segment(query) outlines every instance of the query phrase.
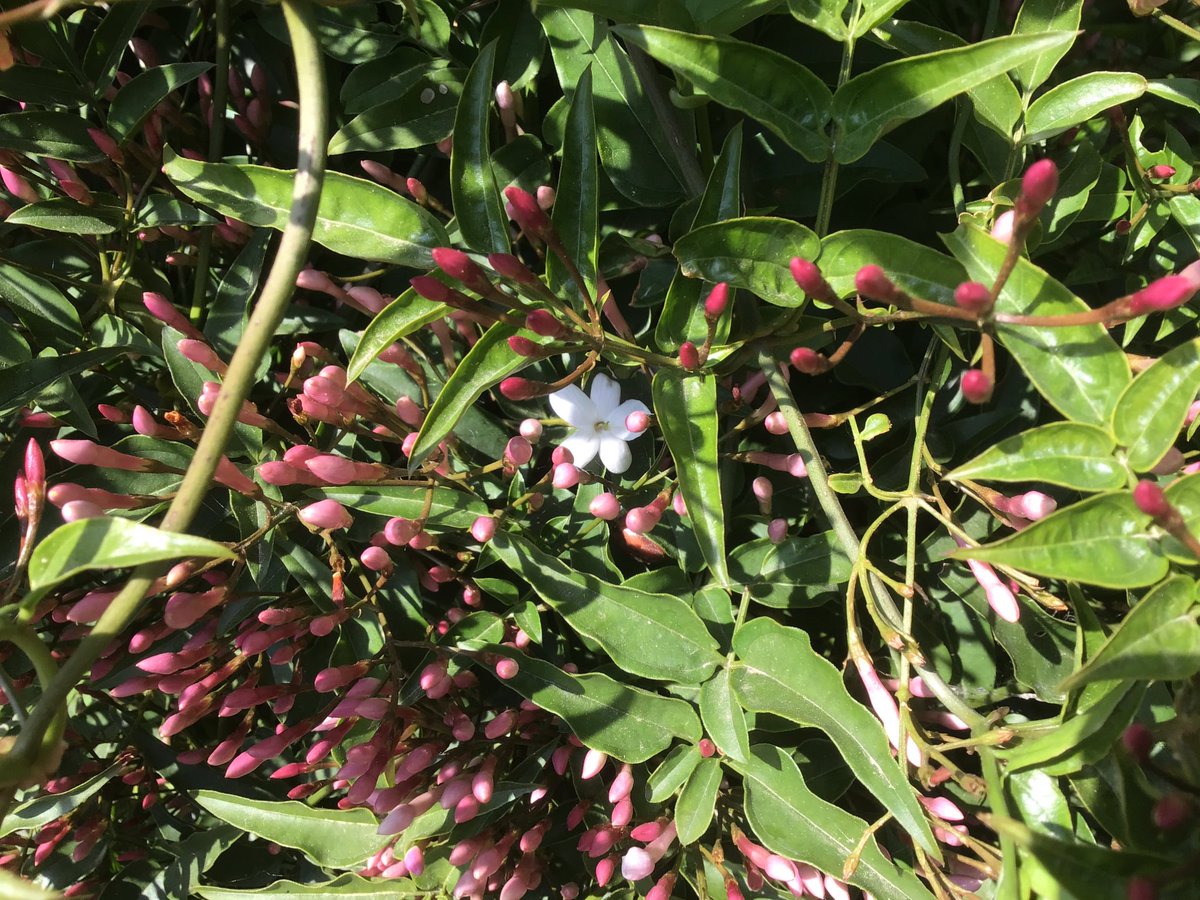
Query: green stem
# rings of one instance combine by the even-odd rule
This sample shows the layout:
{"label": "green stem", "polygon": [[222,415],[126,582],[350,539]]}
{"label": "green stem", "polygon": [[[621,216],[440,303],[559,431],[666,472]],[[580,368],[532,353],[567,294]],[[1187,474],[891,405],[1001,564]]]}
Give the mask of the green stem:
{"label": "green stem", "polygon": [[[298,165],[288,223],[259,300],[232,359],[220,393],[180,488],[160,526],[165,531],[183,532],[191,523],[213,483],[213,476],[263,357],[290,301],[296,277],[307,258],[324,176],[327,116],[324,68],[309,0],[281,0],[295,58],[299,91],[299,142]],[[114,636],[122,632],[136,614],[162,565],[146,564],[135,569],[127,583],[46,688],[9,754],[0,759],[0,783],[10,783],[37,758],[41,739],[61,713],[70,694]]]}
{"label": "green stem", "polygon": [[663,90],[649,57],[639,48],[629,43],[627,52],[638,78],[663,128],[678,163],[679,172],[690,195],[697,196],[704,191],[706,180],[697,160],[694,147],[688,146],[677,120],[678,112],[673,106]]}
{"label": "green stem", "polygon": [[[825,163],[815,225],[817,235],[823,238],[829,230],[835,196],[839,164],[836,158],[837,145],[841,130],[835,125],[830,148],[830,155]],[[848,81],[852,70],[855,41],[853,34],[861,13],[861,4],[856,1],[843,47],[837,85],[838,90]]]}

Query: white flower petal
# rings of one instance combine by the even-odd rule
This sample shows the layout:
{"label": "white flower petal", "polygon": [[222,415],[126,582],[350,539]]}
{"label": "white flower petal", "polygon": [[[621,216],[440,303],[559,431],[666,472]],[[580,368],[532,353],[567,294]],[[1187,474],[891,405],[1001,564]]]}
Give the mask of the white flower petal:
{"label": "white flower petal", "polygon": [[632,461],[632,453],[625,440],[609,436],[600,439],[599,454],[602,462],[609,471],[617,474],[624,473],[629,467]]}
{"label": "white flower petal", "polygon": [[622,403],[613,410],[609,417],[609,435],[614,438],[618,438],[624,441],[632,440],[640,437],[643,432],[635,433],[629,431],[625,425],[625,420],[631,413],[638,411],[649,413],[649,408],[641,400],[631,399]]}
{"label": "white flower petal", "polygon": [[608,419],[610,412],[620,404],[620,387],[618,383],[605,374],[601,373],[595,376],[592,382],[590,394],[598,419],[602,420]]}
{"label": "white flower petal", "polygon": [[574,465],[581,468],[587,465],[596,455],[602,444],[601,439],[591,430],[574,433],[559,444],[571,452]]}
{"label": "white flower petal", "polygon": [[551,407],[555,414],[570,424],[577,427],[582,426],[592,427],[597,419],[596,412],[593,402],[577,385],[570,385],[549,395],[548,400]]}

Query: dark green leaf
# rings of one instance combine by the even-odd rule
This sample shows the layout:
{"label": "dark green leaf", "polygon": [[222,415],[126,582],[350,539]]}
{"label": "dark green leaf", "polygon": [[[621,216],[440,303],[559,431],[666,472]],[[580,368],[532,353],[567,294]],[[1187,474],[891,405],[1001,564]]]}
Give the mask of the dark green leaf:
{"label": "dark green leaf", "polygon": [[701,760],[686,782],[675,805],[675,820],[680,844],[686,847],[698,841],[708,829],[713,817],[718,792],[722,777],[722,766],[715,757]]}
{"label": "dark green leaf", "polygon": [[612,584],[588,574],[572,570],[559,559],[541,551],[522,539],[501,531],[489,545],[507,566],[527,581],[542,600],[562,616],[580,634],[597,642],[622,670],[648,678],[696,685],[707,678],[721,661],[715,642],[693,610],[679,598],[662,594],[651,594]]}
{"label": "dark green leaf", "polygon": [[[82,326],[78,313],[74,306],[51,281],[9,263],[0,263],[0,302],[9,307],[25,327],[41,340],[71,348],[77,347],[81,341]],[[24,385],[9,385],[14,389]]]}
{"label": "dark green leaf", "polygon": [[375,317],[363,332],[347,368],[347,381],[356,381],[363,372],[387,347],[421,327],[446,315],[447,310],[444,304],[426,300],[410,288],[398,297]]}
{"label": "dark green leaf", "polygon": [[77,115],[65,112],[41,111],[22,111],[0,115],[0,148],[38,156],[47,156],[57,159],[83,163],[98,162],[105,158],[88,133],[89,122]]}
{"label": "dark green leaf", "polygon": [[99,205],[84,205],[67,198],[56,198],[23,206],[8,216],[6,222],[10,224],[24,225],[35,228],[71,234],[94,235],[111,234],[124,225],[124,211],[114,207]]}
{"label": "dark green leaf", "polygon": [[1145,472],[1153,468],[1173,445],[1185,423],[1189,407],[1200,390],[1200,338],[1172,348],[1135,378],[1124,390],[1113,412],[1113,432],[1118,442],[1128,450],[1127,462],[1134,471]]}
{"label": "dark green leaf", "polygon": [[72,376],[122,354],[127,348],[117,346],[91,350],[62,356],[38,358],[3,370],[5,376],[0,387],[0,412],[12,411],[35,398],[59,379]]}
{"label": "dark green leaf", "polygon": [[57,794],[43,794],[19,804],[6,815],[0,823],[0,838],[18,830],[32,830],[64,816],[81,806],[100,791],[119,771],[115,765],[110,767]]}
{"label": "dark green leaf", "polygon": [[849,163],[861,158],[879,138],[901,123],[922,115],[957,95],[985,82],[1031,59],[1070,45],[1074,39],[1074,33],[1049,33],[1000,37],[959,48],[945,50],[888,63],[852,79],[837,91],[832,104],[832,115],[838,129],[834,152],[838,162]]}
{"label": "dark green leaf", "polygon": [[718,102],[752,117],[766,126],[811,162],[823,162],[829,155],[830,149],[825,127],[829,119],[832,96],[827,86],[807,68],[790,58],[763,47],[729,38],[704,36],[654,27],[624,26],[616,29],[617,33],[684,77]]}
{"label": "dark green leaf", "polygon": [[[336,172],[326,172],[313,240],[332,250],[356,258],[382,261],[412,267],[429,268],[432,264],[431,250],[450,243],[443,227],[431,213],[412,202],[376,184]],[[294,172],[257,166],[199,162],[175,155],[168,148],[164,153],[164,172],[185,195],[248,224],[282,230],[290,214]]]}
{"label": "dark green leaf", "polygon": [[195,831],[172,848],[172,861],[167,867],[161,870],[143,890],[141,896],[142,900],[176,900],[181,897],[188,897],[200,886],[196,883],[199,877],[213,865],[222,853],[244,835],[240,830],[229,825]]}
{"label": "dark green leaf", "polygon": [[0,95],[9,99],[33,104],[39,106],[56,106],[78,108],[87,102],[84,92],[77,81],[65,72],[51,68],[43,61],[43,65],[35,66],[16,64],[0,72]]}
{"label": "dark green leaf", "polygon": [[450,169],[450,184],[457,225],[464,241],[470,248],[483,252],[507,252],[510,247],[507,221],[491,164],[490,131],[490,109],[495,86],[491,78],[497,46],[494,42],[481,50],[467,76],[455,118]]}
{"label": "dark green leaf", "polygon": [[819,605],[836,586],[849,581],[852,565],[832,531],[806,537],[790,538],[777,545],[765,538],[743,544],[732,552],[729,564],[734,586],[748,589],[752,598],[762,604],[780,609]]}
{"label": "dark green leaf", "polygon": [[419,77],[403,94],[367,108],[339,130],[329,142],[329,154],[334,155],[352,152],[373,152],[416,148],[442,140],[454,130],[455,115],[463,88],[461,70],[435,69],[420,72]]}
{"label": "dark green leaf", "polygon": [[[599,179],[595,119],[593,105],[593,71],[589,67],[582,75],[574,90],[566,122],[562,152],[562,162],[552,220],[565,248],[567,257],[573,261],[594,300],[601,301],[597,295],[598,209],[598,189]],[[548,254],[546,269],[549,287],[561,296],[564,292],[573,297],[576,309],[582,309],[582,297],[567,268],[555,254]]]}
{"label": "dark green leaf", "polygon": [[682,700],[663,697],[619,682],[599,673],[571,675],[552,665],[505,648],[492,648],[499,653],[519,662],[519,672],[504,683],[538,706],[563,719],[585,745],[625,762],[639,763],[667,749],[676,737],[692,743],[701,738],[700,723],[691,705]]}
{"label": "dark green leaf", "polygon": [[858,779],[888,808],[903,827],[929,850],[936,852],[932,833],[899,764],[893,758],[881,723],[848,693],[839,670],[813,650],[806,632],[782,626],[767,618],[753,619],[734,634],[734,647],[740,664],[732,670],[734,691],[745,709],[779,715],[794,722],[819,728],[830,736]]}
{"label": "dark green leaf", "polygon": [[685,275],[712,283],[726,282],[735,287],[744,288],[767,302],[783,307],[798,307],[803,301],[803,294],[796,285],[789,268],[790,259],[797,255],[811,260],[818,255],[820,244],[816,234],[806,227],[790,220],[767,217],[743,217],[720,222],[698,228],[677,241],[673,250]]}
{"label": "dark green leaf", "polygon": [[866,229],[853,229],[832,234],[822,241],[819,263],[822,273],[833,289],[841,296],[854,294],[854,279],[859,269],[868,264],[880,265],[897,285],[911,295],[947,304],[953,304],[953,291],[966,277],[963,267],[953,259],[926,246],[898,235]]}
{"label": "dark green leaf", "polygon": [[118,142],[124,142],[134,134],[144,120],[171,92],[193,80],[212,68],[212,64],[204,62],[190,63],[175,63],[149,68],[132,79],[119,90],[110,107],[107,119],[108,130]]}
{"label": "dark green leaf", "polygon": [[1034,428],[1017,435],[1003,439],[975,458],[952,471],[947,477],[951,479],[1010,482],[1036,481],[1087,491],[1113,490],[1126,485],[1125,471],[1114,456],[1116,442],[1107,430],[1091,425],[1067,422],[1057,422]]}
{"label": "dark green leaf", "polygon": [[1062,509],[1009,537],[981,547],[960,549],[954,555],[959,558],[1010,566],[1033,574],[1114,588],[1133,588],[1154,584],[1167,573],[1168,563],[1150,529],[1151,519],[1136,508],[1129,492],[1113,492],[1092,497]]}
{"label": "dark green leaf", "polygon": [[719,584],[728,587],[730,580],[726,560],[724,506],[718,462],[718,418],[716,404],[716,378],[711,375],[680,375],[664,368],[654,377],[652,385],[655,414],[672,455],[691,526],[710,570]]}
{"label": "dark green leaf", "polygon": [[99,25],[92,34],[82,60],[82,71],[97,98],[111,85],[129,41],[151,7],[151,2],[120,3],[108,9]]}

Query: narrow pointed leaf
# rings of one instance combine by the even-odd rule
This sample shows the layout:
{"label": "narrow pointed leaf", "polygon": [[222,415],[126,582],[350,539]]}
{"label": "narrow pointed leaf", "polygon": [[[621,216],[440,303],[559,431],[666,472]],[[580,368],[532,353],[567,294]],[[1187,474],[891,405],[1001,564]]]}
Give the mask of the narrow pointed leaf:
{"label": "narrow pointed leaf", "polygon": [[[759,743],[751,748],[751,757],[746,764],[731,764],[743,775],[745,787],[745,812],[755,837],[770,850],[786,858],[804,862],[840,878],[844,864],[860,845],[867,830],[867,823],[839,807],[822,799],[810,790],[795,762],[780,748]],[[872,835],[862,845],[862,854],[849,882],[878,897],[928,900],[932,897],[915,875],[902,869],[883,855]]]}
{"label": "narrow pointed leaf", "polygon": [[710,571],[721,586],[728,586],[730,580],[726,560],[724,502],[721,495],[718,443],[718,418],[716,404],[716,380],[714,375],[680,375],[664,368],[655,376],[652,386],[655,414],[675,463],[676,472],[687,509],[687,520],[694,532]]}
{"label": "narrow pointed leaf", "polygon": [[675,822],[678,832],[679,843],[683,846],[691,845],[700,839],[711,824],[722,776],[722,766],[715,757],[701,760],[686,782],[675,805]]}
{"label": "narrow pointed leaf", "polygon": [[428,528],[432,531],[468,529],[479,515],[486,514],[489,508],[483,501],[465,491],[444,487],[428,487],[416,485],[350,485],[333,487],[315,488],[307,492],[315,499],[332,498],[352,510],[388,518],[401,517],[415,520],[424,517]]}
{"label": "narrow pointed leaf", "polygon": [[702,685],[700,693],[700,711],[706,734],[725,755],[738,762],[745,762],[749,753],[749,739],[745,715],[733,691],[730,668],[720,668],[711,679]]}
{"label": "narrow pointed leaf", "polygon": [[1135,378],[1122,393],[1113,414],[1113,430],[1118,442],[1128,450],[1127,463],[1134,471],[1145,472],[1153,468],[1174,444],[1185,423],[1189,408],[1200,389],[1200,339],[1195,339],[1171,349]]}
{"label": "narrow pointed leaf", "polygon": [[813,650],[806,632],[784,627],[765,617],[752,620],[736,632],[733,643],[740,664],[732,668],[733,686],[741,705],[748,710],[772,713],[801,724],[816,727],[829,735],[856,776],[895,816],[898,823],[931,852],[937,852],[931,831],[899,764],[893,758],[882,725],[865,707],[848,694],[839,670]]}
{"label": "narrow pointed leaf", "polygon": [[[1132,378],[1125,356],[1104,326],[1098,324],[1047,328],[1006,325],[997,325],[997,337],[1019,364],[1036,388],[1050,403],[1071,420],[1107,427],[1121,392]],[[1031,315],[1052,315],[1086,311],[1089,307],[1060,283],[1029,261],[1020,257],[995,306],[996,313]],[[965,225],[944,239],[952,253],[965,267],[971,279],[990,285],[999,270],[1006,252],[1003,245],[975,226]]]}
{"label": "narrow pointed leaf", "polygon": [[[560,171],[552,220],[569,257],[576,265],[594,300],[600,302],[596,295],[598,234],[598,186],[599,180],[595,118],[593,108],[593,75],[590,67],[584,73],[575,89],[566,122]],[[583,310],[582,298],[566,267],[555,254],[548,254],[547,273],[550,287],[561,295],[564,291],[575,299],[576,308]]]}
{"label": "narrow pointed leaf", "polygon": [[1036,481],[1086,491],[1114,490],[1126,485],[1126,472],[1114,456],[1116,441],[1108,431],[1093,425],[1068,422],[1057,422],[1035,428],[999,441],[974,459],[956,468],[947,477],[951,479],[1008,482]]}
{"label": "narrow pointed leaf", "polygon": [[760,46],[725,37],[710,37],[648,26],[620,26],[617,33],[687,79],[719,103],[744,113],[759,121],[811,162],[822,162],[829,156],[829,146],[824,127],[829,119],[832,96],[827,86],[808,69],[793,59]]}
{"label": "narrow pointed leaf", "polygon": [[769,217],[742,217],[697,228],[676,242],[673,251],[685,275],[712,283],[727,282],[733,287],[744,288],[769,303],[785,307],[796,307],[802,304],[804,295],[796,285],[789,268],[790,259],[797,255],[812,260],[819,253],[820,243],[815,233],[805,226],[791,220]]}
{"label": "narrow pointed leaf", "polygon": [[652,594],[605,582],[595,576],[570,569],[562,560],[541,551],[523,539],[501,531],[489,544],[505,564],[528,582],[541,599],[562,616],[573,629],[598,643],[620,669],[647,678],[695,685],[706,679],[721,662],[716,643],[694,611],[680,598],[663,594]]}
{"label": "narrow pointed leaf", "polygon": [[464,241],[471,248],[481,252],[507,252],[510,247],[507,221],[491,164],[490,129],[490,110],[494,88],[492,74],[496,53],[496,43],[492,42],[480,51],[466,78],[454,121],[453,140],[450,168],[450,184],[456,221]]}
{"label": "narrow pointed leaf", "polygon": [[134,134],[144,120],[171,92],[195,79],[213,67],[211,63],[204,62],[191,63],[173,63],[149,68],[132,79],[120,89],[114,98],[107,119],[107,127],[112,136],[122,143]]}
{"label": "narrow pointed leaf", "polygon": [[669,748],[676,737],[694,743],[701,738],[700,723],[691,705],[683,700],[664,697],[626,685],[600,673],[572,675],[553,665],[506,648],[496,647],[493,651],[519,662],[519,672],[504,683],[540,707],[563,719],[584,745],[627,763],[640,763]]}
{"label": "narrow pointed leaf", "polygon": [[[1048,32],[1072,32],[1078,29],[1082,12],[1083,0],[1027,0],[1022,4],[1013,29],[1014,34],[1032,34]],[[1070,44],[1042,54],[1021,64],[1012,73],[1027,93],[1031,93],[1044,83],[1060,60],[1071,49]]]}
{"label": "narrow pointed leaf", "polygon": [[1147,88],[1147,79],[1140,74],[1128,72],[1091,72],[1056,86],[1035,100],[1026,112],[1024,142],[1028,144],[1039,143],[1094,117],[1110,107],[1140,98]]}
{"label": "narrow pointed leaf", "polygon": [[410,288],[398,297],[375,317],[363,332],[347,368],[347,380],[352,382],[358,379],[366,368],[388,347],[397,341],[427,324],[445,316],[447,312],[446,306],[423,298]]}
{"label": "narrow pointed leaf", "polygon": [[[429,211],[375,183],[336,172],[326,173],[312,239],[330,250],[355,258],[377,260],[421,269],[433,266],[431,250],[449,243],[444,227]],[[283,230],[290,213],[295,172],[252,165],[201,162],[176,155],[168,148],[164,153],[164,171],[177,188],[191,198],[250,225]]]}
{"label": "narrow pointed leaf", "polygon": [[686,782],[702,759],[697,745],[677,745],[648,777],[649,799],[651,803],[659,803],[671,796]]}
{"label": "narrow pointed leaf", "polygon": [[[1098,695],[1087,708],[1075,710],[1063,720],[1041,734],[1028,739],[1004,754],[1008,769],[1014,771],[1040,766],[1045,767],[1055,764],[1065,764],[1065,768],[1077,771],[1081,763],[1071,766],[1071,761],[1086,744],[1088,739],[1106,729],[1111,729],[1111,724],[1119,718],[1118,711],[1134,687],[1133,681],[1111,683],[1106,691]],[[1103,748],[1106,753],[1111,745],[1111,738]],[[1123,722],[1117,726],[1117,733],[1125,727]]]}
{"label": "narrow pointed leaf", "polygon": [[847,163],[860,159],[880,137],[901,123],[925,114],[953,97],[1042,54],[1067,46],[1075,39],[1073,33],[1049,33],[1000,37],[959,48],[945,50],[892,62],[853,78],[837,91],[832,104],[832,116],[839,130],[834,151],[838,162]]}
{"label": "narrow pointed leaf", "polygon": [[[342,868],[354,866],[362,862],[390,839],[377,834],[378,820],[367,809],[340,810],[316,808],[294,801],[276,802],[252,799],[210,790],[199,790],[193,795],[196,802],[215,817],[263,839],[300,850],[317,865]],[[330,840],[331,834],[337,834],[337,840]]]}
{"label": "narrow pointed leaf", "polygon": [[1137,588],[1155,583],[1167,573],[1168,563],[1151,528],[1151,518],[1138,510],[1129,492],[1114,492],[1097,495],[1062,509],[1007,538],[976,548],[964,548],[954,553],[954,557],[1010,566],[1037,575],[1078,581],[1110,588]]}
{"label": "narrow pointed leaf", "polygon": [[237,889],[206,885],[194,886],[194,892],[205,900],[256,900],[261,897],[267,900],[392,900],[399,897],[424,897],[429,895],[430,891],[421,889],[409,879],[366,879],[354,873],[346,873],[331,881],[319,883],[301,883],[285,880],[276,881],[264,887],[255,889]]}
{"label": "narrow pointed leaf", "polygon": [[46,156],[67,161],[85,163],[99,162],[105,158],[88,133],[89,121],[73,113],[54,111],[20,111],[0,115],[0,148],[37,156]]}

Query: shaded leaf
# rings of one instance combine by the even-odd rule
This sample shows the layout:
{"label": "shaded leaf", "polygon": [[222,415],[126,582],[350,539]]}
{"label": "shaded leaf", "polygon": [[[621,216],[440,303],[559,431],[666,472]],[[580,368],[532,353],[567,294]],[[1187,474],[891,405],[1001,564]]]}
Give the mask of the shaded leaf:
{"label": "shaded leaf", "polygon": [[145,119],[171,92],[195,79],[213,67],[211,63],[204,62],[172,63],[149,68],[137,75],[120,88],[110,106],[106,122],[109,132],[121,144],[132,136]]}
{"label": "shaded leaf", "polygon": [[464,242],[470,247],[481,252],[507,252],[509,248],[508,221],[503,208],[491,163],[490,130],[490,108],[495,87],[492,76],[497,44],[493,42],[480,51],[466,78],[454,121],[450,170],[450,184],[457,225]]}

